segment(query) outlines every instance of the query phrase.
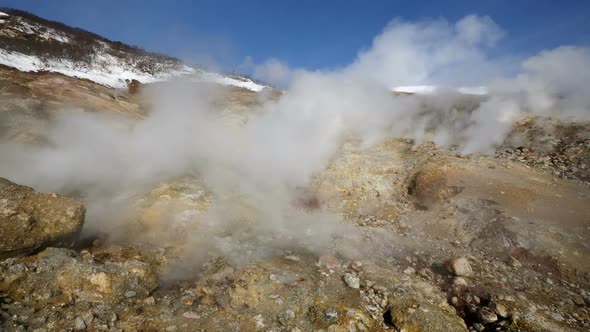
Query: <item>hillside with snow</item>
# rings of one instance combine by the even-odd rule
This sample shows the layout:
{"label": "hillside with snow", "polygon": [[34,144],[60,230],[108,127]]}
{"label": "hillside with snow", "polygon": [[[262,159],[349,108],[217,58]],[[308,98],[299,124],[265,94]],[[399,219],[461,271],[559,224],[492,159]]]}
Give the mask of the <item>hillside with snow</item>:
{"label": "hillside with snow", "polygon": [[455,88],[446,87],[430,85],[418,85],[414,86],[399,86],[392,88],[393,92],[401,94],[419,94],[423,95],[434,94],[438,93],[442,91],[448,91],[468,95],[487,95],[488,91],[487,87],[480,86],[476,86],[472,87],[468,86]]}
{"label": "hillside with snow", "polygon": [[35,72],[44,71],[60,73],[67,76],[89,80],[113,88],[124,88],[132,79],[144,83],[149,83],[168,80],[180,77],[198,82],[207,82],[242,88],[257,92],[266,87],[245,77],[234,75],[227,75],[188,65],[178,59],[164,55],[150,52],[118,42],[114,42],[85,30],[70,27],[61,23],[46,20],[25,12],[9,9],[0,9],[0,64],[27,72]]}

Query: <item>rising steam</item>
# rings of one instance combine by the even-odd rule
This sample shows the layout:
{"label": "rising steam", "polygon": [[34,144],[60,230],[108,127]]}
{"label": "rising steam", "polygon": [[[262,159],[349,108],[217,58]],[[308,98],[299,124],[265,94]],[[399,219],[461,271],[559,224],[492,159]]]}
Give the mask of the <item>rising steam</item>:
{"label": "rising steam", "polygon": [[[129,197],[147,190],[162,181],[188,174],[198,175],[215,198],[202,229],[192,233],[194,252],[238,253],[301,245],[311,250],[327,250],[334,236],[358,237],[356,232],[326,212],[302,212],[292,206],[298,189],[307,187],[312,175],[322,171],[345,140],[356,139],[368,146],[391,137],[409,137],[418,143],[430,140],[442,146],[456,146],[464,153],[487,152],[503,141],[513,122],[523,114],[535,114],[588,119],[590,112],[590,49],[577,47],[563,47],[543,52],[519,63],[514,57],[489,57],[489,52],[505,34],[489,17],[470,15],[453,24],[443,20],[411,23],[395,20],[378,35],[369,49],[361,51],[353,63],[337,70],[319,71],[292,69],[274,58],[252,68],[257,77],[285,87],[287,91],[279,100],[266,100],[244,125],[229,124],[210,102],[211,88],[197,88],[189,82],[172,82],[151,87],[149,91],[154,109],[145,119],[139,121],[111,115],[83,112],[62,112],[37,133],[49,142],[41,147],[8,142],[0,145],[0,174],[14,181],[32,186],[39,190],[82,194],[88,207],[88,231],[115,230]],[[450,90],[427,96],[395,96],[390,89],[395,86],[425,84],[458,87],[468,85],[486,85],[489,91],[488,96],[466,96]]]}

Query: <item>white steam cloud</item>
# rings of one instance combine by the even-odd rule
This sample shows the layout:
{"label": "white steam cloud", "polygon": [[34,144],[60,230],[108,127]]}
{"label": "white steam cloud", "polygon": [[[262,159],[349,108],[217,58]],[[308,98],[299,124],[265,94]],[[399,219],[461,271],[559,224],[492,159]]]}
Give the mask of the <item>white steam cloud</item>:
{"label": "white steam cloud", "polygon": [[[209,101],[214,91],[195,87],[185,81],[152,86],[153,112],[141,121],[85,112],[65,112],[58,114],[40,134],[50,143],[43,147],[9,143],[0,144],[0,175],[44,191],[82,192],[89,209],[88,223],[91,230],[100,230],[113,222],[123,198],[146,190],[161,181],[191,173],[199,175],[216,198],[202,230],[194,233],[193,253],[236,253],[301,244],[311,250],[326,250],[335,236],[359,238],[356,232],[326,212],[302,212],[292,207],[298,189],[307,187],[311,177],[326,166],[344,141],[355,138],[368,146],[389,137],[408,137],[419,143],[429,139],[446,146],[455,145],[464,153],[485,152],[502,142],[515,119],[527,113],[557,116],[590,117],[590,50],[578,47],[561,47],[529,58],[520,65],[512,57],[492,58],[486,54],[505,34],[490,18],[470,15],[453,24],[443,20],[414,23],[395,20],[376,38],[369,49],[361,51],[353,63],[339,70],[310,72],[303,69],[292,69],[274,59],[255,67],[253,72],[259,78],[287,87],[287,93],[277,100],[266,100],[243,126],[229,125]],[[394,85],[436,84],[450,87],[476,84],[489,86],[489,95],[484,97],[465,96],[449,90],[430,96],[396,96],[390,91]],[[520,68],[520,75],[510,77]]]}
{"label": "white steam cloud", "polygon": [[[495,45],[504,35],[503,31],[488,17],[469,15],[452,25],[444,19],[414,23],[395,20],[386,27],[381,34],[374,38],[372,45],[369,49],[361,51],[355,61],[347,67],[327,74],[338,76],[344,80],[365,81],[385,87],[408,85],[440,84],[449,85],[469,85],[481,83],[492,78],[498,78],[515,70],[515,64],[511,58],[490,59],[485,52]],[[282,85],[303,75],[305,71],[301,69],[291,69],[276,59],[272,59],[254,68],[254,74],[259,78],[278,85]]]}
{"label": "white steam cloud", "polygon": [[[376,37],[368,50],[361,51],[353,63],[340,70],[325,72],[311,72],[300,69],[291,69],[274,58],[254,68],[254,72],[260,79],[287,86],[288,94],[293,96],[291,100],[306,100],[304,104],[314,108],[310,113],[331,118],[333,122],[345,123],[343,128],[363,131],[360,136],[370,142],[376,137],[388,136],[413,138],[419,143],[425,140],[432,140],[441,145],[457,145],[463,153],[490,152],[494,145],[502,142],[515,119],[527,113],[584,119],[590,118],[589,82],[590,84],[589,48],[569,46],[543,52],[521,62],[512,56],[492,57],[488,55],[495,45],[506,34],[488,17],[469,15],[454,24],[441,20],[412,23],[395,20]],[[391,100],[388,94],[390,88],[407,85],[435,85],[452,88],[471,85],[488,87],[489,93],[477,107],[461,110],[466,98],[440,88],[438,95]],[[297,109],[298,105],[288,106]]]}

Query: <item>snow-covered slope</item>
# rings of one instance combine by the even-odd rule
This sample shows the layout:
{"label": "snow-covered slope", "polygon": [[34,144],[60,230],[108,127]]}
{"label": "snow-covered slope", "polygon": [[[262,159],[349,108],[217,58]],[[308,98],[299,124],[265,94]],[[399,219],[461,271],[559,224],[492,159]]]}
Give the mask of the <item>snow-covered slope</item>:
{"label": "snow-covered slope", "polygon": [[27,13],[12,10],[9,15],[0,11],[0,64],[28,72],[44,71],[57,72],[68,76],[90,80],[103,85],[116,88],[126,87],[129,81],[136,80],[142,83],[149,83],[181,77],[200,82],[208,82],[243,88],[258,92],[266,87],[247,78],[238,76],[228,76],[215,72],[188,66],[177,59],[158,54],[150,53],[134,47],[111,41],[88,32],[66,26],[56,22],[47,21]]}
{"label": "snow-covered slope", "polygon": [[6,20],[9,16],[9,15],[3,12],[0,12],[0,24],[2,24],[6,22]]}
{"label": "snow-covered slope", "polygon": [[266,86],[256,83],[249,79],[244,77],[239,77],[239,79],[219,74],[219,73],[197,69],[197,72],[193,76],[193,80],[200,81],[209,82],[213,82],[218,84],[225,85],[234,86],[251,90],[257,92],[261,91],[268,86]]}
{"label": "snow-covered slope", "polygon": [[0,49],[0,64],[15,68],[21,71],[30,72],[44,71],[57,72],[72,77],[87,79],[106,86],[117,88],[121,88],[127,85],[126,81],[135,80],[144,83],[166,80],[174,77],[193,73],[194,69],[187,66],[183,66],[178,69],[166,71],[154,74],[145,73],[120,63],[116,58],[107,54],[100,54],[95,57],[92,64],[88,65],[82,63],[78,63],[65,59],[42,59],[38,57],[15,52],[11,52]]}
{"label": "snow-covered slope", "polygon": [[132,65],[121,63],[117,58],[107,54],[97,54],[92,63],[88,65],[63,59],[42,59],[38,57],[15,52],[11,52],[0,49],[0,64],[15,68],[21,71],[30,72],[45,71],[61,73],[67,76],[90,80],[103,85],[115,88],[127,87],[127,81],[136,80],[142,83],[150,83],[184,77],[196,82],[208,82],[248,89],[257,93],[266,87],[256,83],[246,78],[238,79],[222,75],[218,73],[198,69],[185,65],[155,73],[147,73],[137,69]]}
{"label": "snow-covered slope", "polygon": [[457,92],[462,94],[475,95],[487,95],[488,91],[486,87],[481,86],[469,87],[465,87],[451,88],[429,85],[422,85],[418,86],[402,86],[394,87],[392,90],[397,93],[414,94],[433,94],[442,91],[452,91]]}

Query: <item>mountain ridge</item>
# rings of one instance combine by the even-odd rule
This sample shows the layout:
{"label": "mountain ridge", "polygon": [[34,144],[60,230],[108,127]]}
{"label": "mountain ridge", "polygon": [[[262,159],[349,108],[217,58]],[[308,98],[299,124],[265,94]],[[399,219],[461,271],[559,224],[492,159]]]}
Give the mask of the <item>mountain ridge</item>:
{"label": "mountain ridge", "polygon": [[24,11],[8,8],[0,8],[0,12],[4,13],[0,28],[0,64],[15,68],[21,71],[33,72],[42,71],[57,72],[72,77],[87,79],[112,88],[124,88],[132,79],[144,84],[181,77],[196,81],[201,81],[239,87],[258,92],[267,87],[246,77],[239,75],[228,75],[206,69],[201,66],[190,66],[177,58],[162,54],[148,51],[136,46],[131,46],[118,41],[113,41],[92,32],[79,28],[72,27],[59,22],[48,20]]}

